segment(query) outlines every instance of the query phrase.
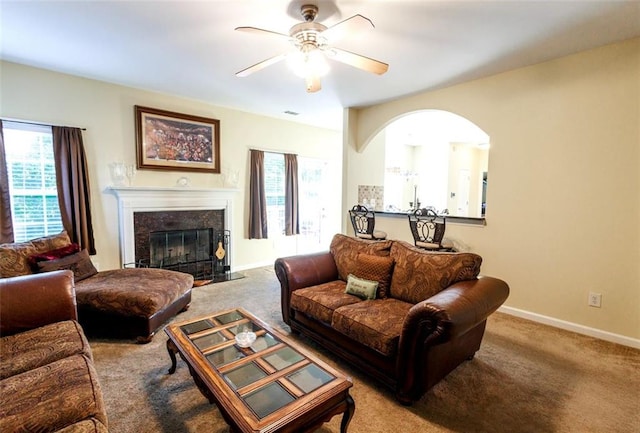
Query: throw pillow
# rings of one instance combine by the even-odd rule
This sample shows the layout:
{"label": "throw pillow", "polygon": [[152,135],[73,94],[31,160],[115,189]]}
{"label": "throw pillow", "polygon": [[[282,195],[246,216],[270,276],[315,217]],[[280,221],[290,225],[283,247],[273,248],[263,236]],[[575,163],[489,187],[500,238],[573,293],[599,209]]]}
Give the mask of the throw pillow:
{"label": "throw pillow", "polygon": [[53,260],[62,258],[79,252],[81,247],[76,243],[71,243],[69,245],[49,251],[33,255],[29,257],[29,263],[36,269],[33,269],[37,271],[37,263],[43,261]]}
{"label": "throw pillow", "polygon": [[340,280],[347,281],[348,274],[354,274],[356,269],[357,260],[357,256],[361,253],[378,256],[389,256],[392,240],[377,241],[365,240],[340,234],[336,234],[333,238],[330,247],[330,251],[333,257],[337,267]]}
{"label": "throw pillow", "polygon": [[359,278],[354,276],[350,274],[348,276],[346,288],[345,293],[354,295],[364,300],[368,300],[375,299],[378,286],[378,282]]}
{"label": "throw pillow", "polygon": [[386,298],[387,296],[392,276],[394,261],[392,257],[377,256],[360,253],[357,258],[356,268],[354,274],[356,277],[379,282],[378,287],[377,298]]}
{"label": "throw pillow", "polygon": [[47,272],[57,270],[63,270],[67,269],[73,271],[75,282],[80,281],[98,273],[97,269],[93,265],[86,249],[83,249],[82,251],[62,258],[38,262],[37,265],[40,272]]}
{"label": "throw pillow", "polygon": [[431,252],[415,247],[404,241],[395,241],[391,249],[391,256],[395,261],[389,296],[414,304],[433,296],[454,283],[465,280],[475,279],[479,275],[482,259],[479,255],[472,253],[457,253]]}
{"label": "throw pillow", "polygon": [[40,253],[64,247],[72,243],[66,231],[64,230],[58,234],[37,238],[30,241],[36,249],[36,253]]}
{"label": "throw pillow", "polygon": [[26,275],[33,273],[28,261],[29,257],[38,252],[30,241],[24,242],[6,243],[0,245],[0,277],[2,278]]}

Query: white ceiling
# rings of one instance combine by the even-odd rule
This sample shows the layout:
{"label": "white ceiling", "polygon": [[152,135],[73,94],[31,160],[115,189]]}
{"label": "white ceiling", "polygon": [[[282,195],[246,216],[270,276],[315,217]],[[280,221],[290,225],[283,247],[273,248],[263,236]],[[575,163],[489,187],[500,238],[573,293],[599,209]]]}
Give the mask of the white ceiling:
{"label": "white ceiling", "polygon": [[[640,35],[640,1],[571,1],[473,0],[469,1],[381,0],[288,1],[282,0],[153,1],[0,1],[1,57],[5,60],[124,85],[201,100],[211,104],[341,130],[343,107],[361,107],[529,65]],[[235,72],[291,48],[286,40],[233,31],[237,26],[252,26],[287,34],[290,27],[300,21],[299,8],[304,3],[318,4],[320,11],[317,21],[330,26],[356,14],[369,18],[376,28],[342,40],[337,46],[390,64],[387,74],[379,76],[332,61],[330,74],[323,79],[321,92],[307,94],[303,80],[292,74],[284,61],[244,78],[235,77]],[[285,111],[298,112],[298,116],[286,115]]]}

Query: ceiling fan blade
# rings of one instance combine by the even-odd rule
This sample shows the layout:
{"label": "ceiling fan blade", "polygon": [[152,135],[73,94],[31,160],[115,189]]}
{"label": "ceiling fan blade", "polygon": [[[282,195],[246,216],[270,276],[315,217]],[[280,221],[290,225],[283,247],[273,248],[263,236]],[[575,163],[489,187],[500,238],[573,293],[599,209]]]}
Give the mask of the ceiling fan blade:
{"label": "ceiling fan blade", "polygon": [[235,30],[243,32],[259,34],[271,36],[274,36],[282,38],[291,39],[289,35],[269,30],[262,29],[254,27],[236,27]]}
{"label": "ceiling fan blade", "polygon": [[335,48],[332,48],[325,51],[325,52],[329,58],[369,72],[381,75],[387,72],[389,65],[380,61],[373,59],[347,51]]}
{"label": "ceiling fan blade", "polygon": [[322,32],[321,34],[330,44],[340,40],[349,35],[365,30],[370,29],[374,27],[373,23],[367,18],[361,15],[357,14],[330,27]]}
{"label": "ceiling fan blade", "polygon": [[281,54],[265,60],[251,66],[236,73],[235,75],[239,77],[245,77],[253,73],[265,68],[282,60],[286,57],[286,54]]}
{"label": "ceiling fan blade", "polygon": [[313,93],[318,91],[321,90],[321,84],[320,77],[316,75],[310,75],[305,78],[307,91],[309,93]]}

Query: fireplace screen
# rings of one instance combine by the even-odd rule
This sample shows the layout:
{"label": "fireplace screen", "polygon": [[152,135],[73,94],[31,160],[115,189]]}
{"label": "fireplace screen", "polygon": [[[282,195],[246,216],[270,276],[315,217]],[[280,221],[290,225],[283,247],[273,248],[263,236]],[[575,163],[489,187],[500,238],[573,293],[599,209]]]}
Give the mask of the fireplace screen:
{"label": "fireplace screen", "polygon": [[213,278],[230,270],[228,258],[229,238],[229,231],[215,232],[212,228],[200,229],[157,231],[149,233],[149,267],[175,270],[192,274],[198,280]]}
{"label": "fireplace screen", "polygon": [[149,234],[150,248],[150,265],[153,267],[161,267],[178,263],[202,260],[208,260],[212,254],[212,229],[199,229],[197,230],[184,230],[153,232]]}

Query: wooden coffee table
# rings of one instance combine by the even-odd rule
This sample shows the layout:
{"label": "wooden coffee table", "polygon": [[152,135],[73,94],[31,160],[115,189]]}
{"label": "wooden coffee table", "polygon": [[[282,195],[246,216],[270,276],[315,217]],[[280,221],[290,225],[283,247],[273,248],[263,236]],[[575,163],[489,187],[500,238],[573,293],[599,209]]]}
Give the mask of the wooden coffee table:
{"label": "wooden coffee table", "polygon": [[[344,374],[329,366],[243,309],[237,308],[212,314],[192,320],[169,325],[164,329],[168,336],[167,347],[172,363],[169,373],[173,375],[177,366],[176,353],[185,361],[197,386],[210,403],[216,404],[225,420],[234,432],[312,432],[336,415],[342,413],[341,432],[345,433],[355,410],[355,404],[349,393],[352,383]],[[235,340],[235,334],[247,330],[255,333],[257,339],[248,347],[239,347]]]}

